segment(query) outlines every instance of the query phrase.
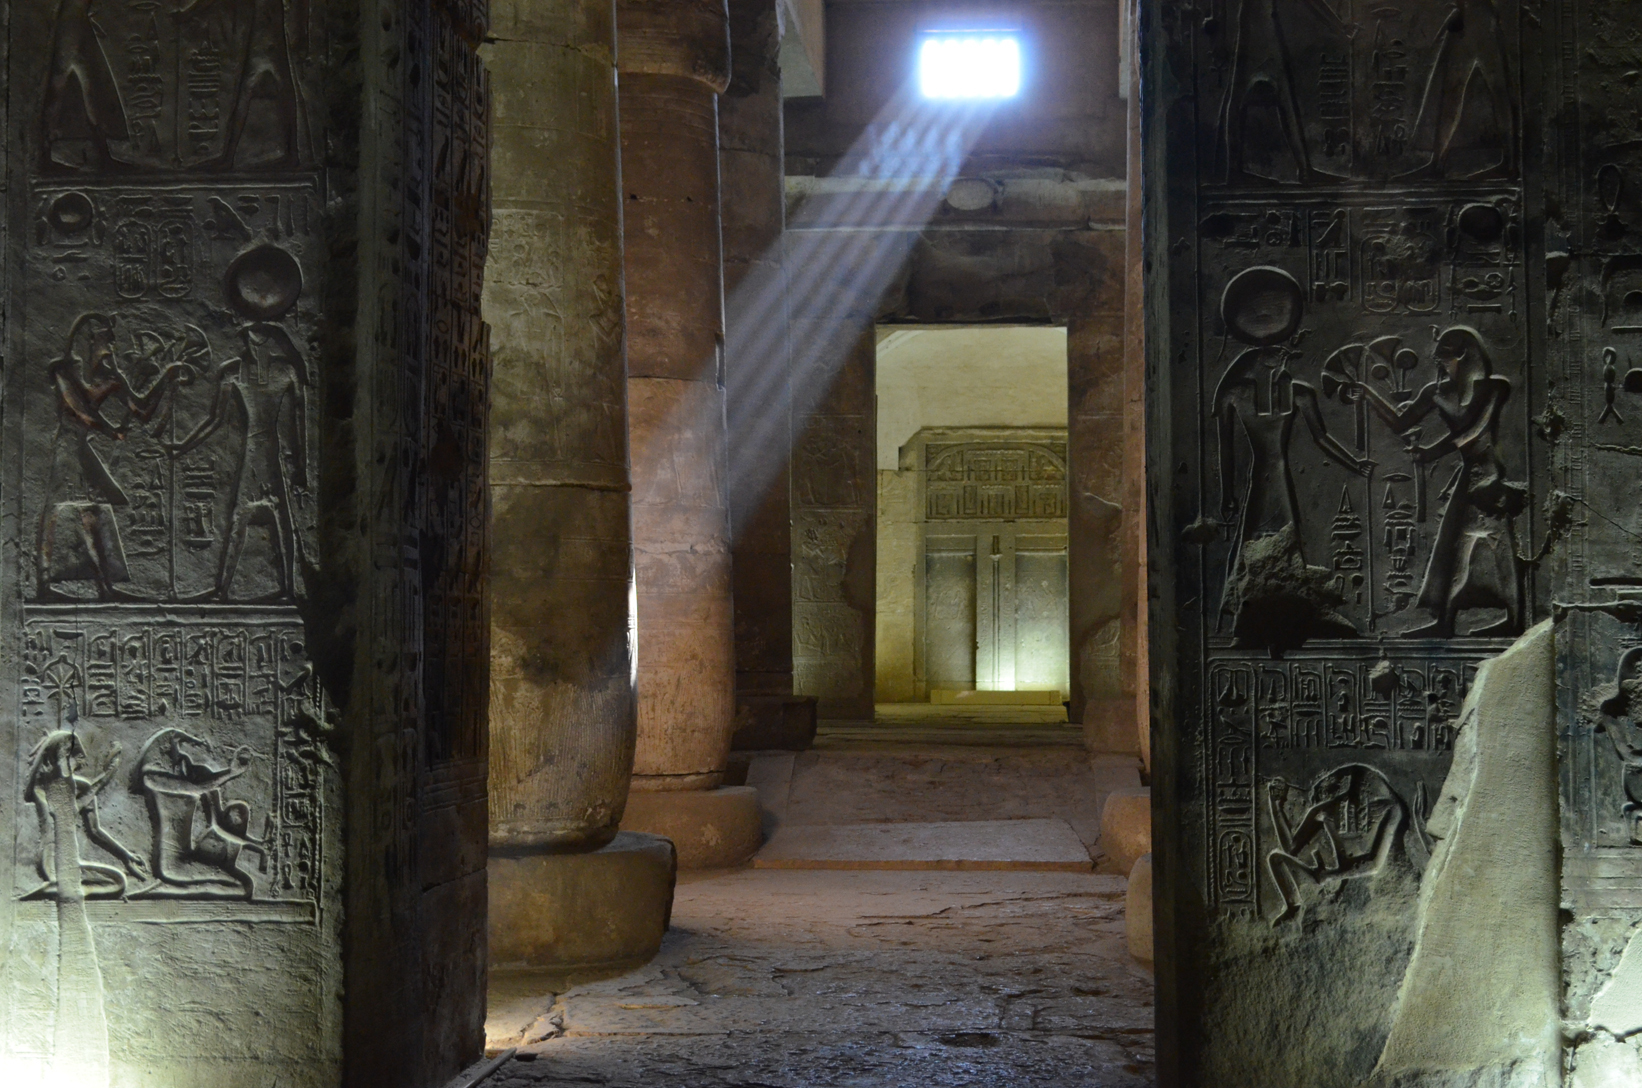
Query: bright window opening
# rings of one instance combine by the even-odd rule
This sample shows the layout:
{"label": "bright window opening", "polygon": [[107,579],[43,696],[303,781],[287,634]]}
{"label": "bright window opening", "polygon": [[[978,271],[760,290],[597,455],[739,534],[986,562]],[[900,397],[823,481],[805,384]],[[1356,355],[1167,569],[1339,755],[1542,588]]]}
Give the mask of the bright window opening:
{"label": "bright window opening", "polygon": [[919,82],[923,97],[934,99],[1000,99],[1016,96],[1021,85],[1021,52],[1018,38],[1014,34],[995,32],[944,32],[925,35],[919,54]]}

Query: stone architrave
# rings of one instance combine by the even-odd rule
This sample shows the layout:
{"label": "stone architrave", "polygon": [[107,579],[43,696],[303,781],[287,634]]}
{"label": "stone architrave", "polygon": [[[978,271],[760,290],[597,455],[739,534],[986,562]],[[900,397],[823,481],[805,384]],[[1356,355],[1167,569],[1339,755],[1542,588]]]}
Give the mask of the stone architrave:
{"label": "stone architrave", "polygon": [[500,852],[596,848],[611,840],[620,821],[632,771],[635,723],[631,601],[632,557],[627,434],[620,156],[617,120],[614,6],[606,0],[497,0],[484,58],[494,74],[495,132],[492,177],[495,225],[484,300],[495,360],[491,422],[492,566],[491,844]]}
{"label": "stone architrave", "polygon": [[[1598,342],[1592,307],[1605,266],[1594,254],[1570,281],[1569,232],[1618,241],[1637,146],[1608,127],[1585,137],[1573,85],[1596,44],[1636,33],[1620,6],[1483,0],[1395,7],[1237,0],[1209,21],[1177,4],[1146,0],[1141,8],[1145,125],[1145,222],[1151,559],[1159,1085],[1380,1085],[1418,1067],[1442,1084],[1492,1083],[1485,1046],[1433,1045],[1409,1032],[1443,967],[1439,945],[1486,915],[1438,862],[1420,956],[1419,884],[1438,846],[1428,825],[1451,765],[1462,711],[1479,669],[1564,601],[1611,595],[1635,562],[1630,541],[1556,585],[1573,465],[1593,474],[1578,491],[1593,503],[1630,503],[1635,462],[1622,347],[1603,396],[1602,345],[1624,343],[1622,305]],[[1525,768],[1504,829],[1482,830],[1500,812],[1481,801],[1451,848],[1450,865],[1495,848],[1496,835],[1544,836]],[[1556,1031],[1512,1041],[1512,1085],[1556,1083]],[[1478,768],[1551,752],[1545,739],[1479,754]],[[1578,520],[1595,539],[1636,517],[1629,507]],[[1588,87],[1624,97],[1619,47]],[[1586,143],[1627,147],[1604,181],[1603,160],[1582,163]],[[1563,881],[1601,871],[1569,846]],[[1411,1018],[1388,1047],[1406,974]],[[1512,744],[1509,731],[1483,730],[1478,744]],[[1581,546],[1565,553],[1582,565],[1601,549]],[[1549,461],[1562,450],[1571,469],[1552,477]],[[1613,102],[1590,116],[1635,116]],[[1527,716],[1544,690],[1507,712]]]}
{"label": "stone architrave", "polygon": [[486,30],[483,2],[206,0],[160,4],[35,4],[7,25],[5,343],[0,572],[0,741],[15,769],[0,819],[0,1074],[8,1085],[436,1086],[478,1057],[483,1044],[488,620],[484,601],[488,345],[478,308],[488,232],[488,88],[476,49]]}
{"label": "stone architrave", "polygon": [[[693,813],[705,803],[722,803],[756,828],[757,812],[740,791],[720,791],[734,722],[735,674],[723,358],[723,275],[720,231],[717,96],[729,82],[727,16],[724,1],[623,0],[617,7],[625,245],[634,541],[637,596],[638,735],[633,789],[651,793],[709,792],[713,802],[681,801]],[[666,827],[651,799],[640,822],[625,821],[628,831]],[[681,867],[736,863],[745,856],[714,858],[680,852]]]}

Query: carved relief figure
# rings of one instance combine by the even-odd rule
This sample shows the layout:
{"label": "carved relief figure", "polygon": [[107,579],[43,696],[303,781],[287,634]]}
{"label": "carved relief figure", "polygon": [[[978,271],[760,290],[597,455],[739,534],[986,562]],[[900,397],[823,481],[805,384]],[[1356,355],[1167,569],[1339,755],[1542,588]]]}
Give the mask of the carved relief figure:
{"label": "carved relief figure", "polygon": [[[1350,451],[1329,433],[1313,386],[1296,379],[1288,366],[1295,353],[1287,344],[1299,328],[1303,297],[1297,280],[1281,269],[1256,267],[1239,274],[1227,287],[1221,308],[1228,333],[1248,346],[1230,366],[1217,387],[1212,407],[1219,431],[1222,520],[1236,525],[1221,609],[1222,622],[1230,614],[1233,633],[1240,645],[1290,647],[1312,637],[1351,637],[1358,633],[1350,622],[1334,610],[1342,601],[1329,569],[1308,565],[1303,550],[1299,506],[1288,456],[1296,419],[1301,419],[1323,455],[1354,472],[1368,474],[1373,465]],[[1239,466],[1239,435],[1249,450],[1246,479]]]}
{"label": "carved relief figure", "polygon": [[1281,908],[1272,921],[1274,925],[1292,916],[1299,908],[1299,883],[1302,879],[1318,884],[1378,873],[1397,848],[1410,819],[1407,805],[1379,770],[1363,764],[1349,764],[1318,776],[1296,802],[1290,792],[1299,788],[1278,776],[1265,780],[1268,811],[1280,846],[1266,854],[1266,871],[1277,889]]}
{"label": "carved relief figure", "polygon": [[228,883],[237,884],[246,899],[254,898],[254,880],[239,864],[244,851],[260,854],[262,870],[267,869],[267,843],[249,834],[250,806],[245,801],[224,799],[223,787],[247,773],[257,753],[244,745],[228,751],[229,766],[219,768],[195,760],[188,752],[189,746],[210,752],[210,742],[170,726],[149,737],[135,760],[131,788],[145,796],[154,830],[154,873],[159,882],[173,888],[206,889]]}
{"label": "carved relief figure", "polygon": [[1473,178],[1507,176],[1516,168],[1519,125],[1515,83],[1510,70],[1503,31],[1493,0],[1457,0],[1439,35],[1437,51],[1411,141],[1411,148],[1425,158],[1424,166],[1413,173],[1444,178]]}
{"label": "carved relief figure", "polygon": [[299,160],[301,101],[292,63],[285,0],[192,0],[176,14],[178,19],[204,15],[216,9],[227,9],[241,35],[234,86],[221,155],[209,167],[232,170],[239,158],[240,146],[259,104],[272,115],[275,156],[255,155],[249,165],[297,166]]}
{"label": "carved relief figure", "polygon": [[60,0],[43,108],[45,146],[50,163],[64,168],[105,168],[115,163],[108,144],[127,140],[130,134],[125,109],[103,47],[104,33],[93,18],[97,0]]}
{"label": "carved relief figure", "polygon": [[1638,711],[1642,709],[1642,647],[1633,647],[1620,656],[1614,682],[1596,689],[1592,694],[1598,713],[1594,731],[1606,734],[1623,768],[1623,787],[1626,799],[1621,808],[1632,844],[1642,845],[1642,731],[1636,720]]}
{"label": "carved relief figure", "polygon": [[[1279,0],[1241,0],[1238,10],[1237,37],[1227,95],[1222,110],[1220,143],[1229,182],[1251,176],[1277,181],[1309,181],[1312,173],[1295,86],[1291,49],[1278,8]],[[1323,0],[1296,0],[1347,35],[1352,32]],[[1272,155],[1269,161],[1259,162],[1256,155]],[[1292,164],[1280,161],[1285,150]]]}
{"label": "carved relief figure", "polygon": [[[113,507],[129,506],[129,498],[89,440],[94,434],[123,441],[129,421],[150,422],[173,378],[194,373],[187,360],[170,361],[145,390],[134,389],[115,362],[115,317],[92,313],[81,316],[71,327],[63,355],[51,363],[48,372],[57,394],[58,422],[53,441],[53,457],[38,542],[40,594],[48,597],[56,583],[91,580],[104,600],[114,595],[113,586],[130,578]],[[113,397],[131,417],[117,425],[105,418],[102,406]]]}
{"label": "carved relief figure", "polygon": [[[85,777],[87,756],[81,739],[70,730],[54,730],[42,738],[30,753],[23,801],[34,806],[38,819],[41,846],[36,866],[43,884],[23,897],[81,898],[86,895],[119,897],[127,893],[127,874],[146,880],[149,867],[101,826],[96,798],[114,776],[122,753],[119,744],[112,745],[101,770],[91,778]],[[102,848],[119,861],[123,869],[85,859],[81,854],[77,826],[83,827],[86,839]],[[80,886],[63,891],[62,880]]]}
{"label": "carved relief figure", "polygon": [[170,448],[177,457],[194,450],[234,414],[245,438],[233,490],[228,538],[222,554],[216,587],[219,596],[228,599],[250,528],[260,524],[269,527],[275,550],[280,595],[294,593],[296,544],[292,502],[294,487],[306,483],[305,387],[309,384],[304,360],[286,332],[277,325],[258,323],[244,329],[245,352],[224,365],[216,374],[217,390],[210,412],[184,440]]}
{"label": "carved relief figure", "polygon": [[[1409,452],[1416,465],[1425,465],[1457,452],[1462,462],[1444,491],[1448,497],[1416,604],[1435,618],[1403,634],[1453,637],[1459,612],[1466,609],[1497,608],[1505,610],[1505,618],[1472,634],[1479,636],[1510,635],[1522,632],[1522,558],[1518,553],[1513,520],[1524,509],[1527,499],[1526,485],[1506,479],[1506,468],[1497,450],[1499,416],[1511,394],[1511,382],[1497,374],[1477,331],[1457,325],[1438,334],[1436,354],[1441,376],[1403,404],[1395,404],[1370,382],[1355,382],[1354,389],[1399,435],[1414,436]],[[1447,432],[1429,445],[1419,445],[1415,426],[1435,412]]]}

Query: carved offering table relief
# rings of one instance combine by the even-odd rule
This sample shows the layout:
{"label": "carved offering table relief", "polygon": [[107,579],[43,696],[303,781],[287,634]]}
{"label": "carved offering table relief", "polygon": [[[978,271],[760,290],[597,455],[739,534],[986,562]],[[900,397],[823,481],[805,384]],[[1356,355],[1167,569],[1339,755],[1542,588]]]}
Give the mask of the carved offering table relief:
{"label": "carved offering table relief", "polygon": [[[1546,370],[1531,187],[1524,181],[1524,71],[1542,13],[1508,0],[1372,5],[1351,0],[1214,0],[1194,8],[1148,4],[1154,134],[1147,172],[1169,180],[1147,212],[1155,301],[1149,333],[1155,562],[1168,574],[1153,617],[1155,681],[1164,688],[1158,767],[1173,816],[1160,850],[1160,895],[1174,904],[1177,931],[1159,945],[1161,1035],[1160,1084],[1368,1083],[1412,945],[1420,876],[1435,846],[1426,826],[1452,760],[1462,705],[1478,667],[1549,612],[1550,559],[1570,527],[1569,506],[1547,487]],[[1260,1042],[1301,1008],[1342,1009],[1357,1011],[1316,1017],[1277,1054]]]}

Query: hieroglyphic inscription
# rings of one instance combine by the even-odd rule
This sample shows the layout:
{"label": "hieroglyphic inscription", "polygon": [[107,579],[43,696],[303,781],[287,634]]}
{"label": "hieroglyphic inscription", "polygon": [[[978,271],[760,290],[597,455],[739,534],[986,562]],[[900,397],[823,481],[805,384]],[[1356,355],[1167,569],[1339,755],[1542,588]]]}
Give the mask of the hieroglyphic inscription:
{"label": "hieroglyphic inscription", "polygon": [[1291,898],[1271,872],[1255,865],[1274,848],[1284,848],[1262,782],[1305,783],[1346,763],[1376,768],[1424,821],[1450,762],[1464,700],[1481,655],[1433,645],[1427,652],[1398,653],[1378,658],[1340,655],[1341,648],[1315,644],[1283,660],[1215,655],[1207,666],[1208,734],[1202,771],[1207,785],[1209,887],[1215,903],[1232,914],[1286,917]]}
{"label": "hieroglyphic inscription", "polygon": [[453,5],[434,17],[435,76],[432,89],[431,272],[424,406],[424,440],[429,471],[422,475],[423,678],[428,761],[474,760],[484,753],[489,660],[485,584],[488,510],[485,491],[490,372],[489,331],[480,314],[490,219],[489,166],[489,80],[474,47],[483,30],[482,5]]}
{"label": "hieroglyphic inscription", "polygon": [[[80,865],[88,896],[122,899],[198,899],[243,901],[247,919],[266,916],[258,907],[270,903],[306,903],[317,912],[325,848],[322,776],[335,760],[322,742],[325,716],[295,613],[217,609],[212,621],[160,622],[135,611],[89,623],[77,610],[56,606],[31,609],[21,666],[20,729],[35,745],[24,757],[25,804],[45,805],[37,784],[53,759],[86,780],[79,794],[87,841]],[[56,897],[49,822],[43,814],[17,841],[18,897]]]}
{"label": "hieroglyphic inscription", "polygon": [[[1637,61],[1633,14],[1627,6],[1601,1],[1581,6],[1560,5],[1561,30],[1581,61],[1560,71],[1555,86],[1565,107],[1553,142],[1555,171],[1546,184],[1560,213],[1547,225],[1548,275],[1557,294],[1546,318],[1548,342],[1565,378],[1552,401],[1555,422],[1562,431],[1556,466],[1588,516],[1576,518],[1556,594],[1571,610],[1559,638],[1559,691],[1565,736],[1562,761],[1564,847],[1639,872],[1635,859],[1618,860],[1642,841],[1638,833],[1637,718],[1637,643],[1642,634],[1642,508],[1635,500],[1635,478],[1642,461],[1642,253],[1642,132],[1636,119],[1642,95],[1629,75]],[[1634,907],[1634,898],[1603,896],[1599,884],[1569,870],[1563,894],[1598,915],[1619,906]]]}
{"label": "hieroglyphic inscription", "polygon": [[1064,442],[1043,444],[987,442],[949,444],[932,442],[924,446],[925,519],[1007,520],[1039,518],[1065,518],[1068,512],[1066,447]]}
{"label": "hieroglyphic inscription", "polygon": [[[1158,26],[1197,103],[1194,123],[1168,131],[1169,235],[1153,253],[1168,264],[1171,351],[1160,379],[1168,386],[1173,446],[1154,451],[1155,486],[1172,512],[1180,638],[1182,767],[1201,818],[1185,836],[1199,889],[1223,917],[1287,919],[1299,883],[1344,879],[1380,865],[1382,840],[1361,841],[1360,870],[1321,858],[1308,837],[1334,818],[1321,795],[1361,797],[1341,811],[1384,810],[1407,860],[1423,865],[1423,811],[1450,763],[1457,713],[1477,663],[1504,647],[1545,610],[1545,558],[1567,528],[1567,512],[1531,492],[1544,390],[1536,384],[1522,140],[1524,23],[1514,0],[1372,5],[1324,0],[1216,0],[1191,16],[1158,8]],[[1269,781],[1287,783],[1287,801],[1270,796]]]}
{"label": "hieroglyphic inscription", "polygon": [[[309,1024],[305,1056],[288,1067],[293,1084],[334,1080],[334,1032],[326,1026],[339,977],[337,896],[341,880],[332,710],[311,667],[304,618],[316,569],[318,394],[316,339],[329,252],[320,235],[327,194],[315,125],[342,114],[315,109],[331,57],[320,14],[307,0],[52,0],[8,26],[13,156],[7,190],[10,221],[22,226],[6,309],[14,318],[7,351],[7,514],[16,528],[4,575],[14,606],[5,619],[18,793],[8,800],[8,890],[30,935],[14,952],[0,1001],[59,1041],[44,1057],[24,1032],[0,1038],[0,1063],[43,1061],[57,1079],[79,1080],[63,1063],[91,1059],[104,1071],[135,1068],[158,1020],[170,1024],[168,1061],[206,1078],[244,1048],[246,1019]],[[301,924],[266,967],[303,985],[247,990],[246,1011],[220,1003],[204,1015],[220,972],[238,959],[272,955],[255,935],[261,922]],[[107,1025],[89,1033],[66,1000],[51,1009],[26,961],[77,963],[107,990]],[[215,966],[177,948],[175,926],[186,921],[214,953]],[[65,1054],[63,1031],[80,1031],[81,1057]]]}
{"label": "hieroglyphic inscription", "polygon": [[31,306],[54,308],[59,291],[71,290],[76,313],[69,324],[30,323],[28,349],[39,370],[29,416],[50,439],[32,459],[26,520],[35,534],[26,580],[39,601],[291,600],[301,565],[314,559],[307,539],[312,379],[305,284],[312,281],[314,188],[311,183],[168,188],[161,193],[119,187],[37,188],[38,223],[29,252]]}

